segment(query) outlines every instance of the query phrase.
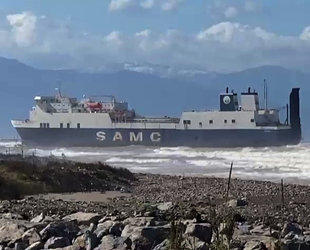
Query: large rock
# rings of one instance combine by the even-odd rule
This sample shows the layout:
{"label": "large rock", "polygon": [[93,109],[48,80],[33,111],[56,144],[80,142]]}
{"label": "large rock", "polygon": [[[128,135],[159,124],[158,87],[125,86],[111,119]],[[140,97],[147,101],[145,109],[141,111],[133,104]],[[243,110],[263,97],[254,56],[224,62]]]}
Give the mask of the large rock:
{"label": "large rock", "polygon": [[150,244],[154,246],[155,246],[165,240],[169,235],[170,231],[170,227],[168,226],[142,227],[136,227],[129,225],[127,225],[123,230],[121,236],[125,238],[130,238],[135,246],[136,247],[144,245],[144,248],[148,248]]}
{"label": "large rock", "polygon": [[27,243],[28,245],[32,245],[32,244],[41,240],[41,237],[35,228],[32,228],[25,232],[22,236],[22,241]]}
{"label": "large rock", "polygon": [[310,250],[310,246],[309,242],[303,242],[295,241],[291,241],[289,242],[283,245],[285,246],[281,249],[285,249],[286,246],[286,249],[289,250]]}
{"label": "large rock", "polygon": [[164,202],[166,203],[161,203],[157,205],[157,209],[161,211],[166,211],[172,208],[173,207],[173,203],[171,202]]}
{"label": "large rock", "polygon": [[27,229],[25,226],[21,225],[18,224],[13,221],[0,221],[3,223],[0,223],[0,244],[17,241],[17,240],[21,239],[23,235]]}
{"label": "large rock", "polygon": [[132,218],[128,218],[123,221],[123,223],[126,227],[126,225],[137,226],[155,226],[155,221],[154,217],[136,217]]}
{"label": "large rock", "polygon": [[281,236],[284,237],[291,232],[293,232],[295,234],[300,235],[302,231],[299,225],[295,223],[286,223],[281,233]]}
{"label": "large rock", "polygon": [[[240,240],[247,243],[244,246],[244,250],[266,250],[266,248],[270,250],[275,250],[276,248],[276,239],[274,239],[271,237],[261,236],[249,235],[246,235],[239,237],[239,241]],[[282,248],[280,248],[283,250],[286,250]]]}
{"label": "large rock", "polygon": [[227,206],[230,207],[234,208],[239,207],[247,206],[248,204],[248,202],[244,199],[233,199],[235,200],[231,200],[227,202]]}
{"label": "large rock", "polygon": [[[198,238],[194,237],[188,237],[183,244],[184,244],[186,250],[187,249],[204,250],[208,250],[209,248],[208,244],[199,240]],[[183,246],[181,246],[181,249],[183,249]]]}
{"label": "large rock", "polygon": [[199,223],[195,224],[190,224],[187,226],[185,234],[191,236],[198,238],[201,241],[206,243],[210,243],[212,238],[212,232],[213,234],[212,226],[208,223]]}
{"label": "large rock", "polygon": [[131,249],[131,244],[132,244],[130,239],[125,237],[115,237],[111,235],[107,235],[102,238],[102,242],[100,246],[100,249],[109,250],[118,249],[120,250]]}
{"label": "large rock", "polygon": [[41,214],[33,218],[31,221],[32,222],[38,223],[43,221],[45,217],[44,213],[41,213]]}
{"label": "large rock", "polygon": [[45,244],[44,247],[45,249],[49,249],[62,248],[66,247],[70,245],[70,242],[68,238],[62,237],[53,237],[49,239],[48,239]]}
{"label": "large rock", "polygon": [[115,236],[121,236],[122,231],[124,227],[122,223],[118,222],[115,222],[109,230],[109,234],[111,234]]}
{"label": "large rock", "polygon": [[77,224],[77,221],[62,221],[58,222],[54,222],[46,226],[40,233],[41,236],[43,241],[45,241],[50,238],[53,237],[65,237],[72,241],[72,239],[76,237],[76,236],[80,230],[80,229]]}
{"label": "large rock", "polygon": [[85,225],[89,226],[92,223],[97,224],[98,222],[102,217],[103,216],[97,213],[90,213],[78,212],[64,217],[63,216],[63,220],[67,221],[71,221],[75,220],[77,221],[79,225]]}
{"label": "large rock", "polygon": [[10,213],[4,213],[6,214],[2,214],[1,217],[2,219],[17,220],[22,220],[24,219],[23,216],[19,215],[20,214]]}
{"label": "large rock", "polygon": [[110,221],[105,221],[105,222],[98,224],[96,229],[94,233],[96,234],[99,239],[101,239],[101,238],[109,233],[111,227],[113,226],[114,222]]}
{"label": "large rock", "polygon": [[44,243],[43,243],[39,241],[37,242],[36,242],[27,247],[26,250],[37,250],[44,249]]}

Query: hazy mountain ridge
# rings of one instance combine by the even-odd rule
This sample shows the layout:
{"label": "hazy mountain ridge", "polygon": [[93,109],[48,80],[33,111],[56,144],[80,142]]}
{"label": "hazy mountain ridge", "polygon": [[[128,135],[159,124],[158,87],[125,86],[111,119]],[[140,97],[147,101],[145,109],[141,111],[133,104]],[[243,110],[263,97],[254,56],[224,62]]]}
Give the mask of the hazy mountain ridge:
{"label": "hazy mountain ridge", "polygon": [[28,117],[29,111],[33,105],[33,99],[35,95],[54,95],[56,87],[60,84],[63,93],[80,97],[84,94],[88,95],[95,94],[113,94],[119,99],[126,99],[137,112],[146,115],[160,115],[179,116],[184,109],[217,109],[219,105],[219,93],[225,91],[226,86],[238,92],[246,91],[249,86],[260,93],[261,105],[263,105],[263,79],[267,78],[268,86],[269,105],[276,108],[284,106],[288,101],[290,89],[294,87],[301,87],[302,120],[307,128],[306,124],[310,124],[306,111],[310,106],[305,97],[310,88],[308,81],[310,75],[304,73],[273,66],[266,66],[228,74],[220,74],[212,73],[164,77],[154,74],[137,72],[132,70],[120,70],[110,73],[96,73],[80,72],[76,70],[57,70],[35,69],[17,61],[4,58],[0,58],[0,88],[2,112],[0,114],[0,137],[13,137],[15,133],[10,124],[10,119],[19,118],[24,119]]}

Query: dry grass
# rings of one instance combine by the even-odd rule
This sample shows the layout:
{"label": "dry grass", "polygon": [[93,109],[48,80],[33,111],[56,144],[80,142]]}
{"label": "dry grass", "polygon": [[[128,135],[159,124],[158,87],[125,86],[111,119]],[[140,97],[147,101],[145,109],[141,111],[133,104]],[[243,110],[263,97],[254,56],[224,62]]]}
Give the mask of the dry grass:
{"label": "dry grass", "polygon": [[46,165],[34,164],[28,161],[10,160],[0,162],[0,199],[16,199],[28,195],[51,192],[74,192],[101,191],[112,190],[117,186],[122,186],[129,187],[131,182],[136,180],[133,174],[128,170],[120,168],[114,168],[105,164],[99,163],[88,164],[84,163],[61,162],[53,161],[47,163]]}

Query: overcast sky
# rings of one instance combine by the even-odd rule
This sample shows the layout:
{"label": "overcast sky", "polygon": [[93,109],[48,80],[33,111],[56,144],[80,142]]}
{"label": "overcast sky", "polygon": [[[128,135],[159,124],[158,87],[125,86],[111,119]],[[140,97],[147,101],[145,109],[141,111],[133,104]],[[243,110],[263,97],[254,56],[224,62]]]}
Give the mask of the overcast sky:
{"label": "overcast sky", "polygon": [[38,67],[61,68],[92,68],[103,67],[107,64],[118,62],[145,62],[162,65],[192,67],[211,71],[226,72],[264,65],[276,65],[304,70],[310,69],[310,0],[172,0],[37,0],[0,0],[0,56],[15,58],[21,61]]}

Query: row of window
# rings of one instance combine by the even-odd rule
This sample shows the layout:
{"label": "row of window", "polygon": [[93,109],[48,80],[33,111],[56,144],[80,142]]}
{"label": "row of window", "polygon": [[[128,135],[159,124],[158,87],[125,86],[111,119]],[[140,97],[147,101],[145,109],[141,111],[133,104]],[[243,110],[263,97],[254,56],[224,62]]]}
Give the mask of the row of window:
{"label": "row of window", "polygon": [[[40,128],[50,128],[50,124],[48,123],[40,123]],[[64,128],[64,124],[62,123],[60,123],[60,128]],[[70,128],[70,123],[67,123],[66,126],[66,128]],[[77,122],[77,128],[79,129],[81,127],[79,122],[78,124]]]}
{"label": "row of window", "polygon": [[[185,125],[189,125],[191,124],[191,120],[183,120],[183,124]],[[233,119],[232,118],[231,123],[236,123],[236,121],[237,120]],[[209,124],[213,124],[213,120],[209,120]],[[250,122],[253,123],[254,123],[254,119],[251,119]],[[225,119],[224,122],[226,124],[229,122]],[[202,122],[199,122],[199,126],[202,126]]]}

